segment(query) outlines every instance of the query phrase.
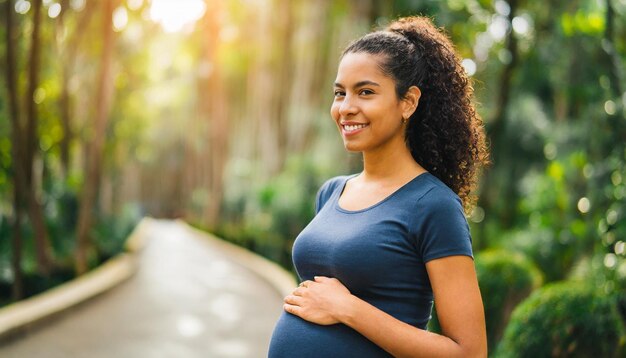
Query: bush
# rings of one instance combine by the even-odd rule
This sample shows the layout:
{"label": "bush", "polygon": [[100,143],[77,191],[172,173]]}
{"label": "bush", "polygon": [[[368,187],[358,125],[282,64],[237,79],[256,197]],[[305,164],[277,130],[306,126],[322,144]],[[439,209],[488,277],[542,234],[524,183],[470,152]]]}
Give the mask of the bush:
{"label": "bush", "polygon": [[[75,201],[75,196],[67,195],[60,199],[62,206],[53,203],[47,210],[46,224],[54,256],[54,266],[52,272],[49,276],[43,276],[37,272],[36,259],[32,228],[26,220],[22,223],[22,250],[23,298],[27,298],[52,288],[75,278],[74,266],[75,230],[75,218],[69,216],[77,214],[72,208]],[[97,217],[91,232],[94,247],[89,262],[89,269],[94,268],[124,250],[124,245],[129,235],[138,223],[143,215],[139,206],[126,204],[116,216],[101,216]],[[14,276],[11,264],[12,253],[11,241],[12,229],[6,217],[0,215],[0,307],[12,302],[12,288]]]}
{"label": "bush", "polygon": [[239,186],[237,192],[227,192],[222,213],[223,218],[217,228],[206,228],[197,222],[193,225],[212,232],[228,241],[235,243],[280,264],[287,269],[292,269],[291,248],[296,237],[310,221],[314,215],[315,199],[317,191],[323,182],[336,174],[305,157],[293,155],[289,158],[283,171],[270,180],[260,181],[255,187]]}
{"label": "bush", "polygon": [[580,255],[581,249],[581,240],[577,240],[570,234],[568,230],[562,230],[558,233],[553,230],[544,228],[530,228],[522,230],[514,230],[507,233],[500,233],[502,240],[501,247],[510,252],[518,252],[531,259],[540,270],[544,277],[544,283],[563,280],[566,279],[568,273]]}
{"label": "bush", "polygon": [[124,246],[128,238],[134,229],[139,223],[143,215],[141,208],[133,204],[126,204],[119,213],[113,216],[106,216],[102,215],[98,217],[91,231],[98,258],[94,265],[98,265],[112,257],[124,251]]}
{"label": "bush", "polygon": [[535,289],[542,284],[542,275],[532,262],[522,255],[503,250],[490,250],[477,254],[475,263],[485,311],[487,334],[490,352],[501,338],[513,309]]}
{"label": "bush", "polygon": [[579,282],[568,281],[547,285],[534,293],[515,309],[497,352],[497,357],[621,357],[624,352],[624,328],[618,312],[615,296],[606,296],[596,292],[595,287]]}

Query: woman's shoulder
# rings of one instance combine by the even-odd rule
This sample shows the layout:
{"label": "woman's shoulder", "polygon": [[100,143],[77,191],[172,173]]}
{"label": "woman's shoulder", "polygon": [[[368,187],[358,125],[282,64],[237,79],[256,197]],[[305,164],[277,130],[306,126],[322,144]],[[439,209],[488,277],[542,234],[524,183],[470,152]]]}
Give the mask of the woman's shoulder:
{"label": "woman's shoulder", "polygon": [[436,177],[431,175],[427,183],[428,188],[418,202],[418,206],[409,229],[418,236],[418,248],[425,262],[446,256],[461,255],[473,257],[471,236],[467,220],[465,216],[461,200],[456,193]]}
{"label": "woman's shoulder", "polygon": [[418,205],[429,208],[433,210],[452,209],[462,209],[462,201],[458,195],[437,177],[429,173],[423,174],[424,178],[419,197],[417,201]]}
{"label": "woman's shoulder", "polygon": [[343,186],[348,179],[354,176],[355,175],[339,175],[341,176],[336,176],[326,180],[322,185],[320,188],[320,192],[322,190],[328,190],[333,191],[339,187],[339,186]]}

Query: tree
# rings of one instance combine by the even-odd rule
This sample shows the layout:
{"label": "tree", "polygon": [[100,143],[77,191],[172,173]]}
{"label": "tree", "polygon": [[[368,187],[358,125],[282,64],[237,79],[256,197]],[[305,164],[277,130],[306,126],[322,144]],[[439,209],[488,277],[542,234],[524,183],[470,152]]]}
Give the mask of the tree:
{"label": "tree", "polygon": [[88,269],[88,256],[91,249],[90,236],[97,199],[97,195],[102,174],[103,156],[107,125],[112,105],[113,87],[113,56],[114,36],[112,22],[113,11],[115,7],[114,0],[107,0],[102,3],[103,8],[102,15],[102,33],[103,47],[99,72],[97,93],[95,97],[96,103],[95,107],[96,111],[93,117],[92,128],[86,142],[87,152],[85,179],[81,193],[78,216],[77,231],[76,259],[75,268],[77,274],[84,274]]}
{"label": "tree", "polygon": [[28,88],[24,98],[26,115],[26,123],[25,136],[21,137],[24,141],[26,146],[24,151],[25,169],[25,189],[24,196],[27,200],[30,219],[35,231],[36,253],[40,273],[46,276],[50,275],[52,268],[52,250],[48,236],[43,210],[43,205],[40,198],[41,188],[37,187],[37,181],[34,176],[42,174],[33,172],[34,161],[39,151],[39,142],[37,132],[38,127],[37,108],[34,99],[39,82],[40,60],[40,50],[41,16],[42,0],[35,0],[33,4],[33,25],[29,63],[28,82]]}
{"label": "tree", "polygon": [[15,52],[15,40],[13,20],[13,1],[6,1],[4,5],[6,24],[6,39],[7,43],[6,50],[6,82],[9,98],[9,115],[11,120],[13,179],[13,199],[12,206],[13,210],[12,227],[12,258],[11,263],[13,274],[12,296],[15,301],[23,297],[23,282],[21,265],[22,257],[22,236],[21,234],[23,203],[22,193],[25,191],[21,188],[24,182],[24,171],[21,151],[23,142],[21,139],[21,124],[18,117],[18,107],[16,75],[17,71]]}
{"label": "tree", "polygon": [[[38,125],[37,108],[34,98],[35,92],[39,83],[40,59],[41,8],[43,3],[39,0],[33,2],[33,27],[31,35],[28,69],[27,89],[23,99],[23,107],[20,107],[19,102],[17,78],[17,63],[16,44],[13,21],[13,1],[7,1],[5,5],[7,32],[7,54],[6,79],[9,96],[9,116],[11,117],[13,178],[13,208],[14,212],[13,225],[13,237],[12,241],[14,253],[12,264],[15,276],[14,293],[15,298],[22,296],[21,270],[20,265],[22,240],[21,235],[22,215],[25,210],[34,229],[34,233],[37,268],[40,274],[49,276],[53,268],[52,250],[49,239],[43,212],[43,205],[40,198],[41,188],[37,186],[41,181],[35,178],[41,174],[33,172],[33,166],[39,150],[37,131]],[[21,115],[24,108],[25,114]]]}

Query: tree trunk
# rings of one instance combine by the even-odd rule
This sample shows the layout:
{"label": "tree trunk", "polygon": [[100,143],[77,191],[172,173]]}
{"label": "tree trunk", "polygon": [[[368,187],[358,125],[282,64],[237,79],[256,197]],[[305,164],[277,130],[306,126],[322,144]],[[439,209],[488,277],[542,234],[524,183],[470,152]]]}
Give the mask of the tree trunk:
{"label": "tree trunk", "polygon": [[277,139],[275,143],[278,160],[277,172],[283,169],[287,154],[289,114],[289,94],[294,81],[293,76],[293,64],[292,41],[294,30],[294,19],[293,2],[289,0],[280,0],[278,7],[282,13],[278,17],[281,21],[276,24],[275,35],[279,40],[278,42],[279,46],[278,50],[280,54],[278,61],[274,66],[275,77],[279,80],[273,83],[274,93],[273,103],[275,103],[275,113],[274,117],[277,134]]}
{"label": "tree trunk", "polygon": [[35,247],[38,271],[42,275],[48,277],[53,269],[52,250],[48,234],[43,211],[43,206],[36,194],[34,188],[28,196],[27,194],[30,220],[35,233]]}
{"label": "tree trunk", "polygon": [[114,37],[112,25],[112,17],[114,6],[113,0],[105,0],[103,4],[102,20],[103,50],[101,60],[96,101],[96,110],[91,137],[87,138],[88,145],[87,150],[86,173],[80,200],[77,228],[76,264],[75,269],[78,275],[85,273],[88,269],[88,256],[91,249],[90,234],[93,223],[93,219],[102,169],[106,129],[110,113],[113,91],[113,83],[112,68]]}
{"label": "tree trunk", "polygon": [[255,158],[259,164],[259,174],[266,179],[277,173],[280,168],[280,154],[278,150],[278,131],[276,119],[277,115],[274,103],[275,95],[278,85],[274,84],[274,74],[272,64],[272,53],[274,49],[271,45],[273,44],[275,32],[273,28],[275,21],[272,6],[260,9],[258,29],[259,36],[258,42],[265,45],[258,48],[257,53],[256,67],[253,71],[256,78],[252,84],[254,89],[252,101],[254,110],[251,114],[258,123],[258,134],[257,141],[259,158]]}
{"label": "tree trunk", "polygon": [[57,19],[57,43],[60,65],[61,77],[60,75],[61,89],[59,104],[59,109],[63,135],[59,144],[63,179],[66,178],[71,164],[70,151],[71,142],[74,138],[72,123],[72,108],[73,104],[69,86],[72,71],[75,67],[76,60],[81,41],[84,37],[84,31],[79,30],[86,28],[91,20],[94,12],[94,7],[98,5],[93,2],[88,2],[82,11],[76,29],[72,34],[70,38],[61,43],[59,38],[66,26],[65,17],[70,5],[68,0],[61,0],[62,10]]}
{"label": "tree trunk", "polygon": [[23,177],[24,171],[22,167],[23,163],[21,154],[22,150],[21,129],[17,96],[16,69],[15,48],[16,48],[14,35],[13,18],[13,1],[6,1],[4,9],[6,22],[6,83],[8,91],[9,103],[9,114],[11,122],[12,147],[13,191],[13,196],[12,239],[11,243],[12,251],[11,265],[13,274],[12,296],[14,300],[20,300],[23,296],[23,276],[21,267],[22,253],[22,238],[21,234],[22,212],[22,206],[23,200],[21,194],[23,192],[22,185],[24,182]]}
{"label": "tree trunk", "polygon": [[63,135],[60,142],[60,150],[61,166],[63,181],[66,178],[69,170],[69,149],[72,136],[70,112],[71,103],[68,86],[69,78],[69,61],[67,47],[64,47],[64,43],[60,39],[65,27],[65,15],[69,6],[69,0],[63,0],[61,3],[61,11],[57,18],[56,27],[56,34],[57,54],[60,61],[60,73],[61,71],[60,81],[61,91],[59,101],[59,107],[61,122],[63,130]]}
{"label": "tree trunk", "polygon": [[25,97],[26,125],[25,146],[25,161],[29,164],[26,168],[26,181],[31,184],[33,172],[32,165],[37,147],[36,139],[37,137],[37,128],[36,107],[33,98],[38,85],[40,53],[41,10],[42,4],[42,0],[35,0],[33,3],[33,27],[31,35],[31,43],[29,63],[28,82],[28,88]]}
{"label": "tree trunk", "polygon": [[611,0],[606,0],[606,6],[607,10],[606,15],[606,25],[604,35],[605,44],[603,47],[606,54],[607,62],[609,71],[610,87],[612,91],[612,95],[618,98],[622,95],[622,90],[621,86],[623,73],[622,74],[623,69],[621,65],[621,60],[615,46],[614,33],[615,14]]}
{"label": "tree trunk", "polygon": [[35,246],[38,270],[41,275],[48,276],[52,268],[52,249],[48,236],[43,210],[43,206],[38,195],[39,191],[38,182],[35,178],[33,168],[36,154],[39,152],[37,132],[38,122],[36,105],[34,101],[34,95],[39,83],[41,16],[42,0],[35,0],[33,4],[33,25],[29,63],[28,84],[28,89],[25,96],[26,123],[25,136],[20,137],[25,141],[24,156],[24,169],[25,173],[23,191],[22,195],[27,203],[30,220],[34,230]]}
{"label": "tree trunk", "polygon": [[200,56],[200,60],[203,65],[210,66],[211,72],[199,78],[199,95],[204,97],[199,97],[198,114],[200,128],[205,128],[208,147],[206,162],[201,180],[208,193],[207,202],[205,203],[202,221],[210,227],[214,227],[218,222],[224,190],[223,176],[229,154],[229,113],[228,108],[229,98],[219,62],[219,36],[221,28],[220,17],[223,10],[221,1],[211,3],[203,20],[203,33],[207,35]]}

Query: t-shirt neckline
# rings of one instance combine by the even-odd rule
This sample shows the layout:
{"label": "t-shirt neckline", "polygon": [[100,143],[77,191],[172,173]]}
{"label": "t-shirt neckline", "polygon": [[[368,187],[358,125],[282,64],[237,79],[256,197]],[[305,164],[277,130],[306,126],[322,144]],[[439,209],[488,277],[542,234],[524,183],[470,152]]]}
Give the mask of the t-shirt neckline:
{"label": "t-shirt neckline", "polygon": [[373,209],[385,203],[390,200],[401,192],[407,187],[414,182],[418,181],[422,177],[430,175],[430,172],[423,172],[401,186],[393,192],[387,196],[376,203],[368,207],[362,209],[356,210],[349,210],[342,208],[339,204],[339,199],[344,190],[348,180],[352,179],[358,175],[359,173],[348,176],[344,179],[342,184],[339,186],[339,190],[336,191],[333,200],[335,209],[340,212],[348,214],[356,214],[368,211]]}

